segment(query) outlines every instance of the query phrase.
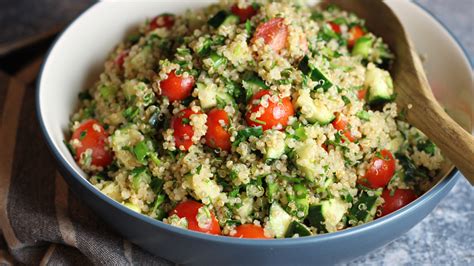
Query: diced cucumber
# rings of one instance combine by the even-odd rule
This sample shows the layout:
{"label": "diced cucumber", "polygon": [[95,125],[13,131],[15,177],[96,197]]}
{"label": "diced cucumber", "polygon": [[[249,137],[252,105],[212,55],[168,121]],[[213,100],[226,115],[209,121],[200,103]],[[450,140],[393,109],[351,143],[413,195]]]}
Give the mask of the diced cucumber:
{"label": "diced cucumber", "polygon": [[369,64],[366,72],[365,81],[364,85],[367,90],[367,100],[369,104],[377,104],[382,103],[393,100],[393,83],[389,73],[386,71],[379,68],[372,64]]}
{"label": "diced cucumber", "polygon": [[217,28],[222,25],[238,24],[240,22],[240,18],[239,17],[228,12],[223,10],[217,12],[212,18],[208,20],[208,24],[213,27]]}
{"label": "diced cucumber", "polygon": [[264,155],[265,160],[272,159],[279,159],[284,153],[286,148],[285,137],[286,139],[286,134],[280,131],[276,130],[268,130],[264,132],[262,139],[262,140],[265,144],[265,148],[261,151],[265,154]]}
{"label": "diced cucumber", "polygon": [[309,207],[309,210],[307,218],[309,222],[310,225],[316,228],[318,233],[326,233],[327,231],[324,222],[325,220],[322,213],[322,206],[321,204],[317,204]]}
{"label": "diced cucumber", "polygon": [[138,213],[141,213],[141,211],[140,207],[130,202],[127,202],[123,204],[125,206],[134,211]]}
{"label": "diced cucumber", "polygon": [[253,198],[249,197],[247,197],[242,199],[242,205],[237,209],[237,213],[240,217],[241,221],[243,219],[246,219],[252,213],[253,209],[253,205],[254,201]]}
{"label": "diced cucumber", "polygon": [[139,190],[142,183],[149,184],[151,181],[151,176],[146,167],[138,167],[140,168],[136,168],[131,172],[132,176],[132,185],[134,190],[137,191]]}
{"label": "diced cucumber", "polygon": [[287,231],[285,235],[286,238],[290,238],[294,236],[294,235],[298,235],[300,237],[306,236],[310,236],[311,234],[311,232],[309,228],[305,225],[304,224],[297,221],[293,221],[289,226]]}
{"label": "diced cucumber", "polygon": [[336,226],[342,219],[347,210],[348,206],[347,203],[340,199],[332,198],[332,199],[320,201],[322,203],[310,206],[309,210],[308,219],[311,225],[317,228],[319,232],[323,233],[326,232],[333,232],[337,230]]}
{"label": "diced cucumber", "polygon": [[271,204],[276,198],[278,193],[279,187],[278,182],[277,184],[276,180],[271,180],[271,181],[267,178],[266,182],[267,186],[266,195],[268,199],[268,200]]}
{"label": "diced cucumber", "polygon": [[287,231],[292,219],[290,215],[277,203],[273,203],[270,208],[269,220],[269,224],[274,234],[277,238],[282,238],[286,235],[285,234]]}
{"label": "diced cucumber", "polygon": [[349,218],[358,222],[361,221],[365,223],[373,219],[375,216],[377,208],[376,202],[380,195],[375,194],[371,196],[366,192],[364,191],[359,197],[358,199],[351,208],[349,212]]}
{"label": "diced cucumber", "polygon": [[318,146],[314,139],[307,139],[305,142],[298,146],[297,146],[295,150],[296,158],[295,162],[297,167],[304,173],[306,179],[310,181],[314,181],[317,177],[316,168],[318,163],[317,159],[317,150],[322,148]]}
{"label": "diced cucumber", "polygon": [[219,55],[214,51],[212,51],[209,56],[212,62],[212,67],[216,69],[223,65],[227,64],[227,59],[224,57],[220,55]]}
{"label": "diced cucumber", "polygon": [[317,85],[312,89],[317,89],[321,88],[325,91],[326,91],[333,85],[327,77],[315,66],[309,64],[309,57],[305,56],[301,61],[299,64],[299,70],[304,74],[310,77],[313,81],[317,82]]}
{"label": "diced cucumber", "polygon": [[372,38],[368,36],[362,36],[364,37],[360,37],[355,43],[352,51],[352,55],[355,56],[360,56],[365,59],[366,58],[368,58],[370,51],[372,48],[373,42],[373,38]]}
{"label": "diced cucumber", "polygon": [[313,100],[310,95],[309,91],[305,90],[301,90],[296,103],[297,107],[301,108],[301,113],[306,120],[311,123],[319,123],[320,125],[324,125],[328,124],[333,121],[335,117],[333,112],[332,112],[322,103],[318,100]]}
{"label": "diced cucumber", "polygon": [[264,89],[269,89],[269,88],[261,78],[254,74],[253,74],[246,78],[242,81],[242,86],[243,86],[246,92],[246,99],[247,101],[257,92]]}
{"label": "diced cucumber", "polygon": [[208,109],[213,107],[217,105],[217,87],[213,84],[206,84],[198,82],[196,85],[197,86],[198,94],[198,99],[200,100],[201,106],[204,109]]}
{"label": "diced cucumber", "polygon": [[[309,190],[302,184],[295,184],[293,187],[295,194],[295,202],[298,212],[297,211],[296,215],[298,218],[303,218],[307,216],[309,208]],[[299,212],[303,212],[304,216],[302,217],[299,214]]]}
{"label": "diced cucumber", "polygon": [[222,109],[227,105],[231,105],[235,104],[235,102],[231,95],[230,95],[222,90],[218,90],[216,97],[217,102],[217,106]]}

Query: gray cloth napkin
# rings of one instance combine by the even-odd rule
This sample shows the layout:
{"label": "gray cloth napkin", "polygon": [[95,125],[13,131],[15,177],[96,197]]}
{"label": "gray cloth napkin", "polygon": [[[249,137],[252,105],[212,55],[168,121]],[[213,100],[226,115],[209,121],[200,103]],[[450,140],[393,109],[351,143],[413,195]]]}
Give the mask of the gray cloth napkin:
{"label": "gray cloth napkin", "polygon": [[62,177],[58,173],[54,160],[42,138],[35,112],[35,88],[34,83],[41,60],[37,60],[21,71],[15,77],[11,78],[0,72],[0,142],[2,146],[0,152],[0,265],[19,263],[31,265],[70,265],[85,264],[126,265],[130,264],[143,265],[170,265],[168,261],[155,257],[122,238],[107,225],[71,193]]}

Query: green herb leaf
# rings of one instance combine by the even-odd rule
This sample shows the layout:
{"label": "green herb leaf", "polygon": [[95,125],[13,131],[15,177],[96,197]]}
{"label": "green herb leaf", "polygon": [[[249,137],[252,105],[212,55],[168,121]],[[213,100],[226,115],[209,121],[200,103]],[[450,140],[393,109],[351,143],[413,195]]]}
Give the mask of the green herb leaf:
{"label": "green herb leaf", "polygon": [[234,143],[233,141],[233,146],[238,146],[242,141],[246,141],[250,136],[261,137],[259,136],[263,135],[263,131],[262,127],[258,126],[259,127],[249,127],[238,131]]}

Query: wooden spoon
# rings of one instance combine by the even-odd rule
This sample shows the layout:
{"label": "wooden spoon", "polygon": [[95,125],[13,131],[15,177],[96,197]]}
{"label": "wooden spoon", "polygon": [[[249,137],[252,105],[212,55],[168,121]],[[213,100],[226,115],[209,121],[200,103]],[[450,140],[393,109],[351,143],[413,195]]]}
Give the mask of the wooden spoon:
{"label": "wooden spoon", "polygon": [[395,90],[397,94],[396,100],[399,110],[406,110],[406,118],[407,122],[419,129],[435,143],[446,157],[455,165],[474,187],[474,137],[460,126],[447,114],[436,100],[433,95],[419,58],[416,51],[402,25],[394,13],[382,0],[359,0],[355,1],[343,0],[325,0],[322,5],[334,4],[345,10],[352,12],[364,19],[369,30],[377,36],[382,37],[395,55],[395,60],[390,70],[394,83]]}

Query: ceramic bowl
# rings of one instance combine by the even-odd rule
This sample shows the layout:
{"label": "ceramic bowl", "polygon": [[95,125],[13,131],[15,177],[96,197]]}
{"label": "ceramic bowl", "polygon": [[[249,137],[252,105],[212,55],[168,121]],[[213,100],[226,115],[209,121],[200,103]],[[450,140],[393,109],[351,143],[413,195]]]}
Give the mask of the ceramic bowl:
{"label": "ceramic bowl", "polygon": [[[351,259],[365,254],[399,237],[427,216],[453,187],[460,175],[457,170],[449,170],[434,187],[414,202],[394,213],[363,225],[333,233],[296,239],[260,240],[241,239],[219,236],[208,235],[171,226],[132,211],[102,194],[87,181],[85,173],[80,169],[63,143],[68,126],[70,116],[78,105],[77,94],[97,79],[107,55],[126,35],[127,31],[134,28],[145,19],[165,12],[180,13],[188,9],[207,5],[210,1],[102,1],[91,7],[74,21],[60,36],[50,51],[38,82],[37,97],[38,115],[43,133],[63,175],[73,192],[119,233],[132,242],[154,254],[180,264],[315,264],[330,264]],[[472,130],[470,122],[472,87],[471,66],[462,49],[449,32],[427,12],[412,2],[392,0],[387,2],[395,11],[408,31],[420,53],[426,58],[425,66],[436,96],[454,118],[467,129]]]}

